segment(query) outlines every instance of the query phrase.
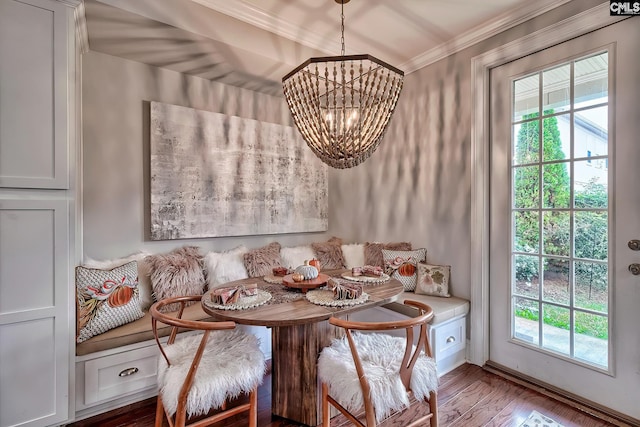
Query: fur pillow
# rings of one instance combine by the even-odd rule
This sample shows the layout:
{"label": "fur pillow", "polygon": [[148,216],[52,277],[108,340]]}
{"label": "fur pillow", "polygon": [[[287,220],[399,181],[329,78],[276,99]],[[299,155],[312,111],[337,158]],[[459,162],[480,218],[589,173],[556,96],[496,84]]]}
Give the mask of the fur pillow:
{"label": "fur pillow", "polygon": [[120,266],[109,269],[88,268],[81,266],[76,267],[77,325],[77,343],[81,343],[92,337],[103,333],[109,330],[141,318],[145,315],[140,307],[140,303],[137,276],[138,272],[136,260]]}
{"label": "fur pillow", "polygon": [[309,245],[304,245],[306,246],[288,247],[282,248],[280,251],[281,261],[282,259],[282,266],[290,269],[294,269],[299,266],[304,264],[304,261],[309,260],[315,258],[315,254],[313,248]]}
{"label": "fur pillow", "polygon": [[[149,268],[152,286],[156,301],[171,297],[194,295],[200,295],[204,292],[205,284],[205,279],[202,264],[202,257],[197,246],[186,246],[174,250],[167,254],[158,254],[149,256],[145,258],[145,262]],[[165,312],[171,312],[179,309],[179,304],[170,304],[161,309]]]}
{"label": "fur pillow", "polygon": [[342,251],[342,239],[335,237],[333,237],[326,242],[314,243],[311,244],[317,258],[320,262],[321,270],[327,269],[330,270],[337,269],[341,269],[345,268],[345,262]]}
{"label": "fur pillow", "polygon": [[247,271],[249,277],[259,277],[272,274],[272,269],[282,265],[280,254],[281,245],[277,242],[273,242],[260,248],[250,250],[244,254],[244,265]]}
{"label": "fur pillow", "polygon": [[402,251],[411,250],[412,246],[410,242],[404,242],[382,243],[376,242],[372,243],[366,242],[364,248],[365,265],[369,265],[385,267],[382,252],[383,249],[390,250],[400,250]]}
{"label": "fur pillow", "polygon": [[248,252],[247,248],[241,245],[231,250],[223,252],[210,252],[205,256],[204,261],[205,268],[207,275],[207,282],[208,290],[232,281],[247,278],[248,274],[244,264],[244,254]]}
{"label": "fur pillow", "polygon": [[360,267],[365,265],[364,248],[364,244],[350,244],[346,245],[342,244],[341,248],[345,262],[345,267],[349,269],[355,267]]}
{"label": "fur pillow", "polygon": [[141,309],[145,312],[154,303],[152,286],[147,265],[143,260],[145,257],[150,255],[148,252],[140,251],[123,258],[107,260],[96,260],[89,257],[85,257],[84,267],[89,268],[105,270],[110,270],[136,260],[138,273],[137,272],[139,294]]}

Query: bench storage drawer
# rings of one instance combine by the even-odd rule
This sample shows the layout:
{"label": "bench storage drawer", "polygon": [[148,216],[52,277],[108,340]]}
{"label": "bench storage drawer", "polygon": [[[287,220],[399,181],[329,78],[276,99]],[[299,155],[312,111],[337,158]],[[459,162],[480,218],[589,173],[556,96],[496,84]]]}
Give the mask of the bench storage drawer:
{"label": "bench storage drawer", "polygon": [[156,386],[156,380],[158,357],[159,353],[156,344],[126,352],[117,353],[88,360],[84,362],[84,405],[91,405],[98,402],[138,392]]}

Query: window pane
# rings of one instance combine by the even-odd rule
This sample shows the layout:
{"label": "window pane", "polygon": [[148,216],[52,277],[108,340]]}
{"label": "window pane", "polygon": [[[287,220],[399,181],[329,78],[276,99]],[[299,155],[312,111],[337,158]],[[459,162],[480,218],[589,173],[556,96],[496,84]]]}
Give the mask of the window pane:
{"label": "window pane", "polygon": [[576,258],[581,258],[599,260],[607,260],[608,256],[608,216],[607,212],[598,212],[587,211],[583,212],[575,212],[575,225],[574,250]]}
{"label": "window pane", "polygon": [[569,336],[570,322],[570,310],[565,308],[555,306],[548,304],[542,304],[543,314],[543,343],[541,347],[567,355],[570,354],[570,340]]}
{"label": "window pane", "polygon": [[606,316],[601,316],[588,313],[576,312],[574,321],[575,333],[574,344],[575,342],[575,357],[600,366],[608,367],[608,320]]}
{"label": "window pane", "polygon": [[568,305],[570,301],[569,270],[569,261],[550,258],[544,258],[543,261],[544,274],[543,287],[543,300]]}
{"label": "window pane", "polygon": [[535,163],[539,161],[539,121],[537,120],[517,124],[513,126],[513,136],[514,146],[513,150],[514,156],[513,160],[514,165],[527,164]]}
{"label": "window pane", "polygon": [[608,94],[608,54],[604,53],[577,61],[574,66],[575,108],[579,108],[604,102],[607,102]]}
{"label": "window pane", "polygon": [[564,115],[550,117],[543,119],[543,160],[548,161],[568,159],[570,154],[570,143],[569,114],[562,114]]}
{"label": "window pane", "polygon": [[514,312],[515,316],[514,323],[514,338],[516,338],[526,342],[537,346],[540,344],[539,335],[539,311],[537,302],[517,297],[514,300]]}
{"label": "window pane", "polygon": [[576,307],[587,309],[604,313],[608,313],[608,269],[606,264],[592,263],[590,262],[576,261],[574,265],[575,275],[575,295],[574,299]]}
{"label": "window pane", "polygon": [[514,81],[514,118],[513,116],[514,121],[519,121],[528,118],[537,117],[539,114],[539,73],[531,76]]}
{"label": "window pane", "polygon": [[514,200],[515,208],[538,208],[539,204],[539,167],[537,166],[514,167]]}
{"label": "window pane", "polygon": [[549,255],[570,256],[570,224],[569,220],[570,216],[568,212],[545,212],[543,216],[543,253]]}
{"label": "window pane", "polygon": [[552,109],[556,112],[567,111],[570,107],[570,64],[566,64],[543,72],[543,111],[548,115],[547,111]]}
{"label": "window pane", "polygon": [[574,172],[575,176],[574,180],[574,206],[577,208],[597,208],[606,209],[608,206],[608,173],[606,167],[597,167],[597,162],[607,165],[606,159],[589,161],[578,161],[574,163]]}
{"label": "window pane", "polygon": [[539,212],[523,211],[516,211],[514,214],[514,223],[515,231],[514,250],[517,252],[539,253]]}
{"label": "window pane", "polygon": [[515,275],[516,282],[515,283],[514,293],[518,295],[531,297],[532,298],[539,298],[539,259],[537,256],[521,255],[514,255]]}
{"label": "window pane", "polygon": [[568,162],[550,164],[543,166],[543,184],[544,188],[543,201],[543,207],[548,208],[568,208],[570,205],[570,187],[569,164]]}
{"label": "window pane", "polygon": [[608,106],[593,108],[574,113],[574,158],[588,158],[608,155]]}

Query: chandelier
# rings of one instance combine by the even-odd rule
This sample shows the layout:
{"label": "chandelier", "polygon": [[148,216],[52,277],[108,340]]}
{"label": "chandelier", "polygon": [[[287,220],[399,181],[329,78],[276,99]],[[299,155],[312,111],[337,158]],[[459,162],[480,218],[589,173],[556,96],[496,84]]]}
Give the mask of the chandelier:
{"label": "chandelier", "polygon": [[343,169],[356,166],[369,158],[379,145],[392,115],[402,88],[404,72],[368,54],[345,56],[344,29],[344,4],[350,0],[335,0],[341,7],[341,56],[310,58],[288,74],[282,78],[284,94],[295,124],[307,144],[318,158],[331,167]]}

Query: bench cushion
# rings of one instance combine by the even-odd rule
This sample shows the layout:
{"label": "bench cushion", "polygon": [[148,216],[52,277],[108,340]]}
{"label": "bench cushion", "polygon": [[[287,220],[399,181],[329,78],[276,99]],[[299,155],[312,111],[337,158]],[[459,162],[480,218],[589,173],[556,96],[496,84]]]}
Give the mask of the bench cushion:
{"label": "bench cushion", "polygon": [[419,294],[412,292],[403,292],[399,297],[397,301],[384,305],[383,307],[408,316],[413,317],[418,315],[417,309],[403,304],[403,301],[407,299],[422,302],[430,306],[434,312],[434,316],[430,324],[436,324],[441,323],[451,319],[462,315],[466,315],[469,311],[470,304],[468,300],[456,297],[445,298]]}
{"label": "bench cushion", "polygon": [[[79,356],[150,340],[154,338],[153,332],[151,326],[151,315],[148,311],[142,318],[93,337],[81,343],[76,345],[76,355]],[[192,320],[208,320],[212,318],[203,311],[200,304],[194,304],[187,307],[183,315],[183,319]],[[165,336],[169,335],[171,327],[163,324],[158,330],[160,336]]]}

